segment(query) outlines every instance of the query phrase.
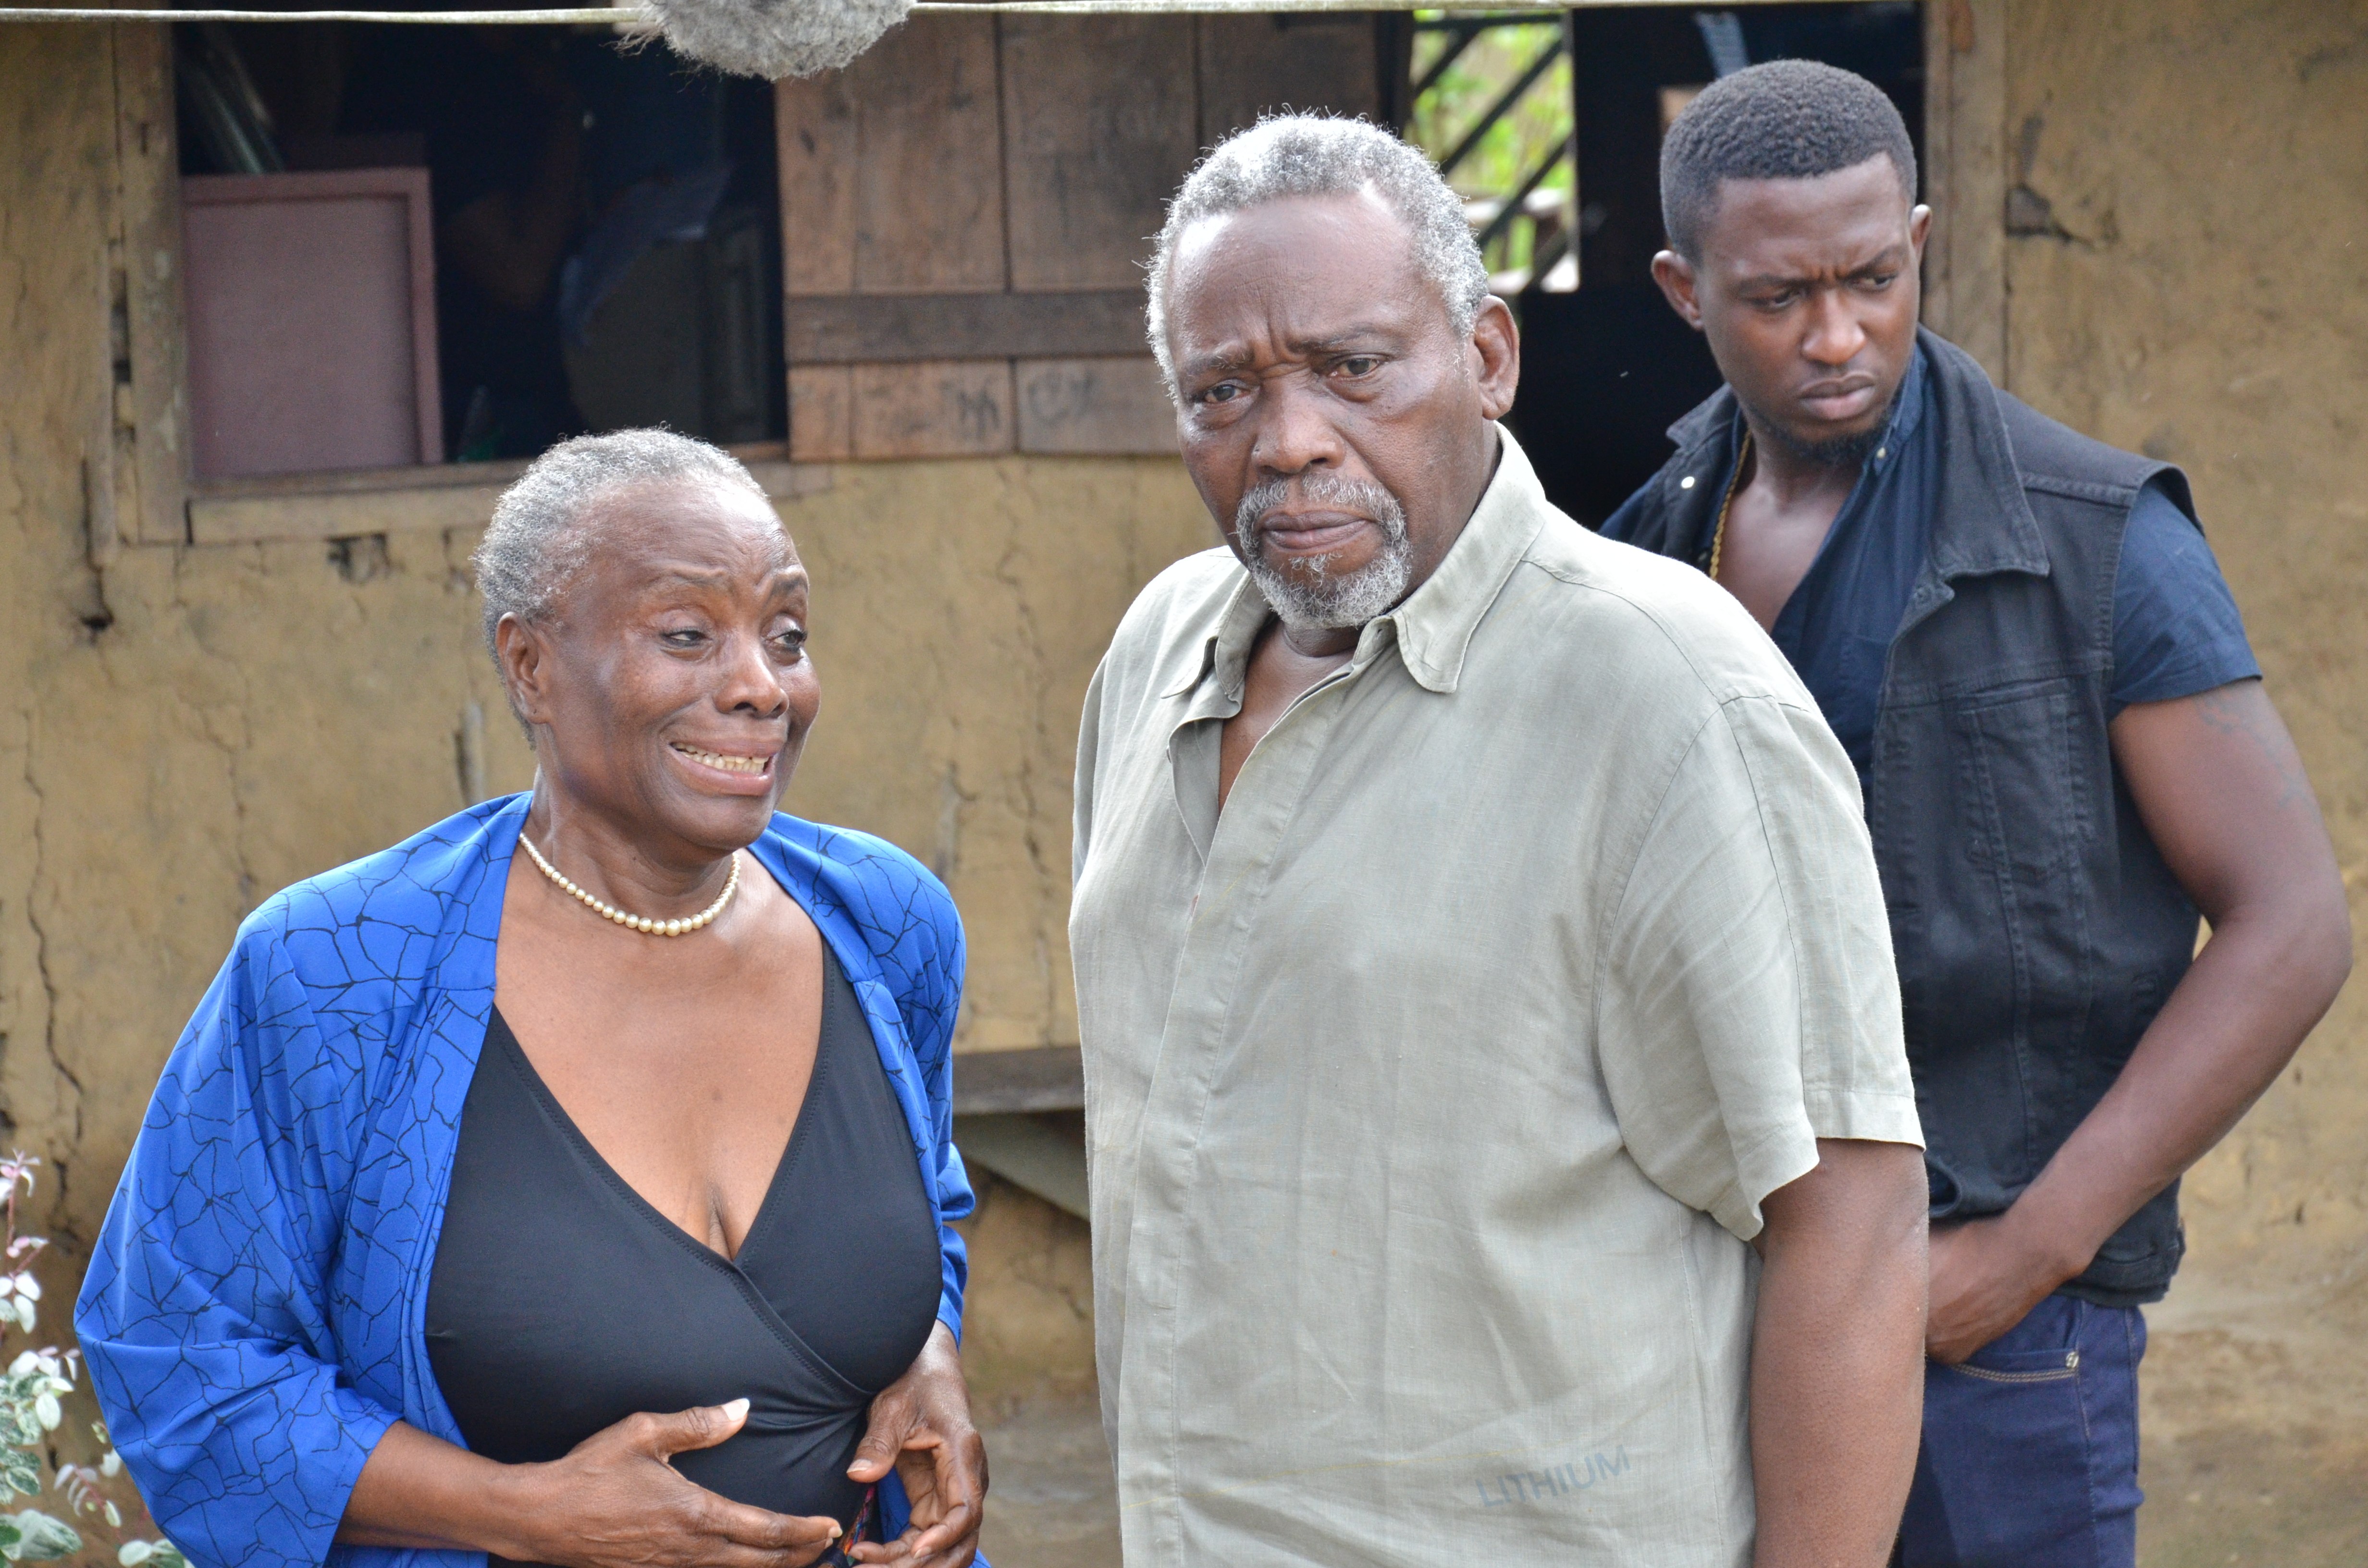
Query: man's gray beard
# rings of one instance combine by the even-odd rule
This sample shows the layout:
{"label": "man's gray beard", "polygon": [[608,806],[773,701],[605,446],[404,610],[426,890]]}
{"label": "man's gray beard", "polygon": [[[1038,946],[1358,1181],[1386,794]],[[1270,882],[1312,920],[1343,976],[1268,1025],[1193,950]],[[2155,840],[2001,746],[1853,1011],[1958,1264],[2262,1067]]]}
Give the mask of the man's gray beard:
{"label": "man's gray beard", "polygon": [[1385,538],[1372,560],[1347,576],[1329,573],[1330,556],[1313,556],[1279,570],[1264,558],[1263,515],[1291,499],[1290,485],[1283,481],[1269,481],[1247,492],[1237,507],[1235,528],[1249,575],[1284,625],[1305,630],[1359,628],[1389,610],[1405,596],[1411,578],[1412,553],[1405,511],[1395,497],[1382,485],[1332,474],[1315,473],[1301,476],[1297,495],[1304,500],[1363,514],[1379,525]]}

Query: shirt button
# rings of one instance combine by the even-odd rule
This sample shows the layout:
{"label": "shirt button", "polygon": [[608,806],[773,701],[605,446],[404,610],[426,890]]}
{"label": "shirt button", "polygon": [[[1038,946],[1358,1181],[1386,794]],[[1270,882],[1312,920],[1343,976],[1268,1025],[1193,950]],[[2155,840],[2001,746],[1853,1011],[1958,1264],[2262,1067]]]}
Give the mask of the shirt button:
{"label": "shirt button", "polygon": [[1887,456],[1887,448],[1879,447],[1876,450],[1874,455],[1877,460],[1881,460]]}
{"label": "shirt button", "polygon": [[1679,487],[1685,490],[1690,490],[1695,486],[1695,476],[1688,475],[1680,479]]}

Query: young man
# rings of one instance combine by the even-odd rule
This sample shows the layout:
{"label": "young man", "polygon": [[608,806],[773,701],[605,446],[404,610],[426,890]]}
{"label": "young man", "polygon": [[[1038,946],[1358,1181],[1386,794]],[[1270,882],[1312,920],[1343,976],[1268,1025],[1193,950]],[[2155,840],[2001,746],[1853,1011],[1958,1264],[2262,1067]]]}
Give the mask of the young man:
{"label": "young man", "polygon": [[1149,279],[1152,340],[1173,381],[1184,460],[1228,544],[1174,565],[1132,608],[1091,686],[1079,747],[1072,936],[1087,1078],[1099,1363],[1131,1568],[1622,1564],[1628,1568],[1879,1568],[1907,1486],[1921,1369],[1924,1184],[1878,886],[1847,761],[1794,676],[1729,598],[1692,571],[1594,539],[1547,504],[1526,459],[1494,422],[1512,402],[1519,351],[1453,194],[1417,151],[1361,122],[1281,118],[1226,142],[1192,174],[1172,206]]}
{"label": "young man", "polygon": [[[1705,335],[1728,385],[1669,432],[1679,451],[1601,531],[1701,567],[1734,594],[1793,662],[1856,766],[1889,911],[1930,1170],[1931,1281],[1923,1443],[1900,1545],[1907,1567],[2124,1568],[2135,1560],[2139,1306],[2162,1297],[2182,1253],[2176,1182],[2274,1079],[2343,982],[2351,950],[2344,892],[2318,812],[2176,470],[2093,443],[1994,389],[1971,358],[1918,326],[1918,267],[1928,226],[1906,128],[1881,91],[1848,72],[1788,61],[1748,69],[1708,87],[1673,124],[1662,154],[1667,249],[1654,268],[1671,306]],[[2214,935],[2196,955],[2198,910]]]}

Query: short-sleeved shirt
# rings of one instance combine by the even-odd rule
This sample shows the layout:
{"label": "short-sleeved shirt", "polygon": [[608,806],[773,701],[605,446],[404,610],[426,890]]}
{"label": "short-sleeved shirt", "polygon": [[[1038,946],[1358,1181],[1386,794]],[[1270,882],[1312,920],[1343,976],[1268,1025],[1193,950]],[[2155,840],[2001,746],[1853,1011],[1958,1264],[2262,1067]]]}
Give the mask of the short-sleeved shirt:
{"label": "short-sleeved shirt", "polygon": [[[1873,734],[1888,653],[1925,563],[1942,463],[1938,423],[1930,420],[1926,352],[1918,347],[1882,437],[1804,577],[1780,612],[1769,634],[1802,676],[1865,783],[1871,767]],[[2131,704],[2173,699],[2260,675],[2234,599],[2198,526],[2158,483],[2143,488],[2128,519],[2114,588],[2113,669],[2108,700],[2110,716]],[[1603,524],[1605,537],[1625,540],[1646,504],[1649,484]],[[1713,509],[1691,551],[1697,564],[1707,569],[1717,519]],[[1740,410],[1733,449],[1744,449]],[[1715,480],[1722,489],[1732,481],[1732,469]]]}
{"label": "short-sleeved shirt", "polygon": [[1691,568],[1593,537],[1547,504],[1520,448],[1503,436],[1498,472],[1444,562],[1396,609],[1363,628],[1350,663],[1301,697],[1258,743],[1218,811],[1218,746],[1269,609],[1231,554],[1215,550],[1172,566],[1132,607],[1091,686],[1080,736],[1072,933],[1087,1077],[1099,1372],[1131,1566],[1619,1562],[1630,1568],[1741,1568],[1754,1538],[1746,1405],[1760,1199],[1814,1166],[1820,1136],[1920,1143],[1880,889],[1849,762],[1795,675],[1731,598]]}

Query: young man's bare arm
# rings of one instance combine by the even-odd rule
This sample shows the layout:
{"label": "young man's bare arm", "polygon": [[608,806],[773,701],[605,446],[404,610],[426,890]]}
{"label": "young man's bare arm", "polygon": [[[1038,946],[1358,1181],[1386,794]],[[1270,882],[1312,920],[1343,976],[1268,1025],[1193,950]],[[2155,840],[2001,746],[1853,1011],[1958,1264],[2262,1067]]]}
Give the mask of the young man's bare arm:
{"label": "young man's bare arm", "polygon": [[1907,1144],[1820,1139],[1820,1165],[1763,1200],[1764,1228],[1755,1243],[1763,1259],[1753,1344],[1750,1431],[1759,1528],[1753,1568],[1881,1568],[1888,1557],[1908,1491],[1920,1432],[1924,1358],[1927,1184],[1921,1150]]}
{"label": "young man's bare arm", "polygon": [[1934,1233],[1930,1354],[1956,1362],[2005,1332],[2055,1288],[2086,1269],[2098,1249],[2136,1210],[2217,1143],[2283,1068],[2339,992],[2352,962],[2347,895],[2317,806],[2291,739],[2258,680],[2244,680],[2181,699],[2131,706],[2111,726],[2114,754],[2146,827],[2182,886],[2212,924],[2212,937],[2107,1094],[2007,1212]]}

